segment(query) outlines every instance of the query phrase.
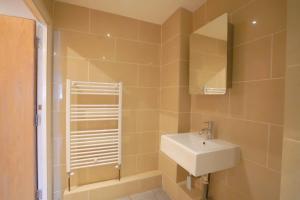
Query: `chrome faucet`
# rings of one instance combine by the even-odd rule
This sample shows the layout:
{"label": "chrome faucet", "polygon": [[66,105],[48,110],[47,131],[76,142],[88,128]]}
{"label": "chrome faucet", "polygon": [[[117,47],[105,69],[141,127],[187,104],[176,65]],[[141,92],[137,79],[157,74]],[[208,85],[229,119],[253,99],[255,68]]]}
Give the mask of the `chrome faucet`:
{"label": "chrome faucet", "polygon": [[208,140],[213,139],[213,133],[212,135],[213,127],[213,121],[208,121],[203,123],[207,124],[207,127],[200,130],[199,134],[202,135],[202,134],[206,134],[206,136]]}

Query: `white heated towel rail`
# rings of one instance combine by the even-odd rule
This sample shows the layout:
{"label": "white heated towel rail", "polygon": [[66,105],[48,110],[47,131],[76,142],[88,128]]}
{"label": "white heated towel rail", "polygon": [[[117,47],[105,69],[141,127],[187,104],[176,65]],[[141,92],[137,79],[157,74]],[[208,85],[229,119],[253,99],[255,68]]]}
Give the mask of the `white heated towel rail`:
{"label": "white heated towel rail", "polygon": [[[122,119],[121,115],[122,111],[122,83],[110,83],[88,82],[67,80],[66,87],[66,154],[67,172],[70,176],[74,170],[84,168],[104,165],[115,164],[119,167],[121,164],[121,125]],[[107,104],[72,104],[72,97],[75,95],[98,95],[113,96],[117,97],[117,103]],[[72,130],[72,123],[83,121],[106,121],[117,121],[117,127],[113,129],[91,130]]]}

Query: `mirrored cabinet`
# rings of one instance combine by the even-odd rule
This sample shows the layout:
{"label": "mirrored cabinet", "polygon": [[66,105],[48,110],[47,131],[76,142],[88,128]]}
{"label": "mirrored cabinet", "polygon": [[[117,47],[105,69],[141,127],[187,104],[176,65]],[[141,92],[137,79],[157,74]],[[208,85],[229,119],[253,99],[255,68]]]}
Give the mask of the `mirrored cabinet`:
{"label": "mirrored cabinet", "polygon": [[210,22],[192,33],[190,37],[190,57],[189,80],[189,90],[190,94],[195,95],[201,94],[204,95],[219,95],[226,94],[227,89],[231,87],[231,83],[232,55],[233,49],[232,49],[233,27],[228,21],[228,14],[226,13]]}

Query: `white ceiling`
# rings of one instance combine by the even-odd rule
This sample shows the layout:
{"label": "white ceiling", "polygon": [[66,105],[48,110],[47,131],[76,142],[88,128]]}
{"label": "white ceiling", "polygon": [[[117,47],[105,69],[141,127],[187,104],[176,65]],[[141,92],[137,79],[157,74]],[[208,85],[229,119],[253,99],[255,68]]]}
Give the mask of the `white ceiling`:
{"label": "white ceiling", "polygon": [[0,14],[19,17],[30,19],[34,19],[34,17],[29,9],[25,4],[23,0],[0,0]]}
{"label": "white ceiling", "polygon": [[116,14],[133,18],[141,20],[158,24],[162,24],[172,13],[180,7],[186,8],[188,10],[193,11],[200,7],[206,0],[58,0],[60,1],[81,6],[95,9]]}

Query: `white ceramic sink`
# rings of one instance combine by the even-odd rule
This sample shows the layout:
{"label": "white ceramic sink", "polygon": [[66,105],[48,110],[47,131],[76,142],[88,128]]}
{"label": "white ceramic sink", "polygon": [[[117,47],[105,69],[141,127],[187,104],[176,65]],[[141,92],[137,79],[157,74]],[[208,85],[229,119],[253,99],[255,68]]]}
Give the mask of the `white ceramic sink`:
{"label": "white ceramic sink", "polygon": [[160,149],[178,164],[185,169],[194,176],[200,176],[205,174],[219,171],[227,169],[233,167],[239,163],[240,157],[240,146],[221,140],[217,139],[207,140],[205,136],[201,136],[197,133],[183,133],[181,134],[167,134],[161,136],[161,142]]}

